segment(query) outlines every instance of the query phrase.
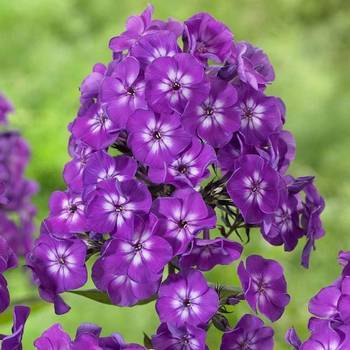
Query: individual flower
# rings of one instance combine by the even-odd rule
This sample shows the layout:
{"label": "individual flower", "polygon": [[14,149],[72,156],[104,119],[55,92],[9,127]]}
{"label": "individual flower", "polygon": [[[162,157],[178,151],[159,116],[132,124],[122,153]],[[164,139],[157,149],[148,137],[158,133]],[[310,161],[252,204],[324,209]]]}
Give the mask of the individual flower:
{"label": "individual flower", "polygon": [[209,59],[219,62],[224,62],[226,58],[230,55],[233,47],[233,36],[230,30],[222,23],[218,21],[208,14],[206,13],[199,13],[185,21],[186,30],[185,31],[184,42],[185,50],[191,53],[198,59],[204,63]]}
{"label": "individual flower", "polygon": [[272,328],[265,326],[262,320],[255,316],[247,314],[245,314],[238,322],[234,329],[224,334],[222,339],[221,350],[237,350],[241,349],[250,350],[255,350],[259,349],[266,350],[270,350],[274,349],[274,332]]}
{"label": "individual flower", "polygon": [[209,176],[208,166],[216,161],[216,157],[214,149],[210,145],[203,143],[197,138],[193,138],[190,146],[189,146],[182,152],[170,163],[165,165],[161,168],[151,167],[149,170],[148,175],[151,180],[156,183],[169,183],[174,184],[185,183],[191,186],[195,186],[199,184],[201,180]]}
{"label": "individual flower", "polygon": [[89,107],[87,111],[82,115],[76,118],[70,127],[70,130],[75,137],[96,150],[103,149],[111,145],[115,140],[117,138],[120,127],[114,123],[112,119],[107,114],[104,107],[96,103]]}
{"label": "individual flower", "polygon": [[133,46],[131,50],[131,54],[135,57],[144,65],[152,63],[156,58],[163,57],[171,57],[180,51],[177,42],[177,38],[175,34],[166,30],[162,30],[164,31],[160,31],[145,35]]}
{"label": "individual flower", "polygon": [[84,144],[78,140],[73,137],[71,137],[69,145],[70,155],[74,158],[64,166],[63,175],[64,180],[67,186],[72,192],[81,193],[83,189],[83,176],[84,170],[90,157],[95,151],[90,147]]}
{"label": "individual flower", "polygon": [[0,124],[6,125],[7,123],[7,118],[8,114],[13,112],[14,110],[14,109],[11,103],[0,93]]}
{"label": "individual flower", "polygon": [[258,145],[267,140],[268,137],[282,128],[282,117],[278,99],[274,97],[267,97],[261,92],[248,89],[239,100],[235,108],[236,113],[240,115],[241,119],[241,127],[240,131],[244,136],[246,143],[250,145]]}
{"label": "individual flower", "polygon": [[158,216],[159,221],[157,230],[161,236],[167,239],[172,246],[174,254],[175,255],[183,253],[186,249],[188,245],[199,231],[215,227],[216,221],[216,216],[214,211],[208,207],[199,193],[191,189],[188,188],[183,190],[179,190],[174,193],[173,197],[162,197],[155,200],[153,204],[153,212]]}
{"label": "individual flower", "polygon": [[167,114],[156,115],[149,111],[141,110],[137,110],[128,120],[127,129],[129,133],[128,140],[128,144],[134,154],[135,158],[147,165],[159,167],[164,163],[168,163],[175,159],[177,155],[187,147],[191,141],[191,136],[184,131],[177,115]]}
{"label": "individual flower", "polygon": [[264,216],[264,218],[262,230],[264,237],[267,241],[274,245],[284,245],[284,249],[287,251],[293,250],[297,244],[298,240],[304,235],[304,231],[300,228],[299,207],[299,202],[296,196],[292,194],[288,194],[288,196],[282,199],[279,207],[274,214]]}
{"label": "individual flower", "polygon": [[194,135],[197,135],[215,148],[221,147],[230,141],[232,134],[240,128],[240,115],[236,110],[234,106],[237,100],[237,93],[235,88],[231,85],[223,81],[216,79],[211,79],[210,81],[211,85],[209,95],[207,99],[198,104],[194,101],[191,100],[183,115],[182,121],[185,128]]}
{"label": "individual flower", "polygon": [[193,241],[189,251],[182,255],[180,259],[180,264],[182,268],[195,267],[202,271],[208,271],[217,265],[227,265],[240,258],[243,248],[240,243],[219,237],[214,239],[196,239]]}
{"label": "individual flower", "polygon": [[189,324],[195,326],[205,324],[213,317],[217,310],[219,305],[219,301],[218,296],[215,290],[209,287],[205,278],[200,271],[191,270],[184,274],[171,274],[161,286],[158,293],[158,299],[156,303],[156,309],[161,321],[178,328]]}
{"label": "individual flower", "polygon": [[183,112],[188,102],[195,103],[199,103],[206,99],[208,94],[209,86],[206,80],[203,67],[192,55],[184,53],[179,53],[171,57],[161,57],[154,60],[147,68],[145,73],[146,83],[146,97],[150,106],[157,112],[169,113],[175,111],[179,113]]}
{"label": "individual flower", "polygon": [[206,332],[201,328],[188,324],[180,328],[176,328],[172,326],[165,323],[162,323],[157,330],[157,334],[152,337],[152,343],[155,349],[156,350],[205,350],[205,346]]}
{"label": "individual flower", "polygon": [[137,164],[135,160],[130,157],[123,155],[113,157],[104,151],[99,151],[92,154],[89,158],[83,173],[83,181],[85,192],[86,193],[96,188],[96,185],[102,181],[109,179],[115,179],[119,181],[123,181],[133,179],[136,173],[137,169]]}
{"label": "individual flower", "polygon": [[95,263],[92,270],[92,277],[95,284],[98,289],[107,293],[113,304],[121,306],[131,306],[141,301],[152,297],[158,291],[161,276],[156,274],[154,279],[143,283],[134,281],[128,274],[128,270],[125,266],[121,267],[117,265],[115,244],[112,243],[108,244],[101,257]]}
{"label": "individual flower", "polygon": [[130,16],[126,23],[126,31],[120,35],[112,38],[109,43],[109,47],[113,52],[117,53],[131,48],[140,38],[147,30],[151,23],[152,19],[152,15],[154,10],[152,5],[148,5],[146,9],[138,16]]}
{"label": "individual flower", "polygon": [[66,313],[70,308],[64,303],[59,294],[67,291],[76,289],[84,285],[87,280],[87,272],[85,264],[86,252],[86,245],[81,241],[77,239],[61,239],[44,233],[35,243],[34,247],[27,257],[27,261],[28,267],[32,270],[35,283],[38,285],[40,294],[43,299],[55,304],[55,310],[57,314]]}
{"label": "individual flower", "polygon": [[289,304],[290,297],[287,293],[287,284],[283,272],[282,266],[277,262],[273,260],[265,259],[262,256],[252,255],[246,259],[246,265],[242,261],[238,268],[238,276],[239,276],[246,300],[250,306],[255,312],[259,311],[273,322],[279,319],[282,315],[286,306]]}
{"label": "individual flower", "polygon": [[86,110],[92,105],[97,102],[99,96],[100,88],[102,82],[105,76],[107,68],[104,64],[98,63],[93,66],[92,71],[83,81],[80,86],[80,95],[81,93],[80,99],[81,107],[78,114],[83,115]]}
{"label": "individual flower", "polygon": [[231,56],[226,64],[220,70],[218,74],[219,77],[225,80],[233,80],[233,82],[238,83],[237,80],[250,85],[250,86],[256,90],[265,88],[265,86],[273,81],[275,77],[274,70],[269,60],[268,56],[264,53],[262,49],[255,47],[249,43],[243,41],[236,44]]}
{"label": "individual flower", "polygon": [[303,205],[301,221],[302,226],[307,233],[307,242],[304,248],[302,255],[302,264],[305,268],[309,266],[309,262],[311,251],[314,248],[316,240],[324,236],[325,232],[321,219],[321,215],[325,207],[325,202],[323,198],[319,193],[316,187],[312,182],[303,189],[305,193],[305,201]]}
{"label": "individual flower", "polygon": [[49,202],[50,213],[48,219],[49,220],[54,233],[61,234],[71,234],[84,232],[86,229],[86,222],[84,212],[85,206],[80,195],[72,193],[59,191],[54,191],[51,195]]}
{"label": "individual flower", "polygon": [[281,193],[285,185],[278,172],[271,168],[264,159],[256,155],[245,155],[240,158],[239,166],[230,179],[227,185],[228,192],[234,203],[239,209],[244,218],[245,222],[249,224],[259,224],[266,214],[272,214],[278,209]]}
{"label": "individual flower", "polygon": [[119,233],[128,233],[131,229],[130,225],[135,214],[148,213],[152,203],[151,196],[146,186],[142,183],[134,179],[119,182],[115,179],[108,179],[98,183],[95,190],[90,193],[88,203],[86,207],[86,215],[88,227],[92,230],[99,233],[108,233],[112,234]]}
{"label": "individual flower", "polygon": [[37,350],[55,350],[64,349],[71,350],[71,340],[69,336],[62,328],[60,324],[55,324],[45,331],[40,337],[35,340],[34,345]]}
{"label": "individual flower", "polygon": [[113,72],[112,76],[105,78],[101,86],[100,93],[100,98],[102,103],[105,104],[105,110],[108,116],[113,122],[114,126],[119,129],[125,129],[128,118],[136,109],[147,107],[145,99],[145,86],[144,79],[140,75],[140,65],[137,59],[133,57],[127,57],[122,61],[117,64]]}
{"label": "individual flower", "polygon": [[22,350],[22,340],[25,324],[28,318],[31,309],[26,306],[22,305],[15,305],[13,312],[13,318],[12,335],[6,335],[0,334],[1,350]]}
{"label": "individual flower", "polygon": [[137,282],[144,283],[148,281],[157,280],[161,277],[164,266],[172,259],[172,249],[165,239],[155,234],[155,226],[157,223],[157,218],[152,213],[148,216],[135,216],[132,229],[128,234],[123,233],[119,234],[113,239],[109,243],[104,253],[108,258],[102,258],[104,267],[107,271],[109,265],[116,275],[119,270],[121,275],[126,274],[132,279]]}
{"label": "individual flower", "polygon": [[0,274],[0,313],[1,313],[7,309],[10,304],[10,295],[9,293],[6,279],[4,278],[2,274]]}

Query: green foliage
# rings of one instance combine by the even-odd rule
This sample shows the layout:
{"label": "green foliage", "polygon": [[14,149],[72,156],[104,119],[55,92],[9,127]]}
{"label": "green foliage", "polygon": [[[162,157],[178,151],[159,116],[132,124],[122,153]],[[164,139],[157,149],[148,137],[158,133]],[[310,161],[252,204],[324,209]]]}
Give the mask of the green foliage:
{"label": "green foliage", "polygon": [[[269,54],[276,71],[276,83],[267,91],[282,97],[287,107],[287,126],[297,137],[298,154],[293,171],[295,175],[311,174],[317,176],[317,183],[326,198],[327,206],[324,218],[328,234],[317,246],[317,252],[313,255],[310,270],[306,271],[299,266],[300,246],[295,252],[285,253],[278,247],[274,248],[264,243],[258,232],[253,231],[245,255],[258,252],[267,258],[278,258],[285,266],[292,301],[284,316],[274,327],[277,338],[277,349],[286,349],[283,339],[287,327],[294,325],[304,336],[307,324],[307,300],[322,286],[336,278],[339,269],[336,264],[337,251],[341,249],[350,249],[348,230],[350,226],[350,166],[348,154],[350,148],[349,127],[350,94],[349,89],[350,35],[350,2],[342,0],[179,0],[174,2],[155,0],[156,17],[165,18],[169,16],[184,19],[197,11],[208,11],[231,27],[238,40],[248,40],[261,47]],[[107,44],[110,37],[122,31],[126,17],[143,9],[148,1],[116,0],[0,0],[0,87],[14,102],[18,112],[12,118],[13,125],[20,129],[32,146],[33,155],[28,174],[40,183],[42,189],[36,200],[39,210],[39,220],[47,215],[47,203],[52,190],[65,188],[60,174],[68,157],[67,150],[68,134],[66,127],[77,111],[79,94],[78,87],[95,62],[108,62],[110,55]],[[152,334],[158,325],[153,303],[129,309],[114,308],[69,293],[65,297],[72,307],[70,314],[59,317],[54,315],[52,306],[35,307],[28,323],[24,341],[24,349],[31,349],[33,340],[52,323],[59,322],[73,335],[80,322],[95,322],[104,327],[105,334],[118,331],[124,334],[127,340],[142,343],[143,333]],[[217,268],[207,275],[210,281],[231,285],[239,285],[235,275],[235,267]],[[18,273],[9,272],[7,276],[18,300],[35,291]],[[233,325],[242,312],[249,312],[248,306],[241,302],[227,318]],[[221,332],[212,327],[208,342],[211,349],[218,349]],[[0,316],[0,333],[8,331],[11,324]]]}

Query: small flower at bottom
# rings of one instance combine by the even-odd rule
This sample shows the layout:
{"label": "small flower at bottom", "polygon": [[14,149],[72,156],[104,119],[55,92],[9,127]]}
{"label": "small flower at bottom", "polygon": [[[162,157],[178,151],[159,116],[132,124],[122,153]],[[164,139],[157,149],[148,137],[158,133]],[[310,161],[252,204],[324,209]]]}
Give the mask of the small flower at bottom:
{"label": "small flower at bottom", "polygon": [[278,320],[282,315],[286,306],[290,302],[290,297],[287,293],[287,284],[283,274],[283,268],[279,263],[273,260],[265,259],[262,256],[252,255],[246,259],[246,266],[242,261],[238,268],[238,273],[245,296],[246,301],[255,312],[259,311],[260,312],[272,321]]}
{"label": "small flower at bottom", "polygon": [[246,314],[239,320],[237,324],[233,330],[224,334],[222,339],[221,350],[242,350],[240,349],[249,350],[273,350],[274,346],[274,339],[273,341],[274,332],[272,328],[264,326],[263,321],[257,317],[252,315]]}
{"label": "small flower at bottom", "polygon": [[219,299],[217,294],[214,289],[210,288],[205,278],[201,272],[195,270],[191,270],[186,273],[180,274],[173,274],[168,277],[166,281],[162,283],[158,293],[159,297],[156,304],[156,309],[161,321],[177,327],[183,326],[187,323],[193,325],[202,325],[207,323],[215,314],[219,306]]}
{"label": "small flower at bottom", "polygon": [[155,349],[156,350],[206,350],[205,344],[206,334],[205,330],[195,326],[187,324],[180,328],[176,328],[172,326],[165,323],[162,323],[157,330],[157,334],[152,337],[152,343]]}

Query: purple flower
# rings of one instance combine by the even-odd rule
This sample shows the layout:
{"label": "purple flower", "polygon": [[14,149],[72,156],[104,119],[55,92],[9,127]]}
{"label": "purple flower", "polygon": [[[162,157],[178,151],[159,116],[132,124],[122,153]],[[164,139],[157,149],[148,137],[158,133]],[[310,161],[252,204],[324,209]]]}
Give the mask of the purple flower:
{"label": "purple flower", "polygon": [[159,234],[166,238],[173,247],[174,255],[181,254],[186,250],[187,246],[194,238],[199,231],[215,227],[216,221],[216,216],[214,211],[208,207],[199,193],[191,189],[184,189],[174,193],[173,197],[162,197],[155,200],[153,204],[153,210],[160,219],[157,230]]}
{"label": "purple flower", "polygon": [[147,165],[159,167],[164,163],[168,163],[175,159],[175,157],[189,145],[191,141],[191,137],[183,129],[177,115],[166,114],[156,115],[149,111],[141,110],[137,110],[129,119],[127,126],[129,133],[128,144],[136,158]]}
{"label": "purple flower", "polygon": [[73,123],[70,128],[73,136],[87,144],[89,146],[97,150],[105,148],[109,146],[114,142],[118,135],[118,132],[120,129],[107,114],[103,106],[101,106],[98,104],[92,104],[88,109],[82,116],[78,116]]}
{"label": "purple flower", "polygon": [[250,350],[270,350],[274,349],[274,338],[273,340],[274,333],[273,329],[265,326],[262,320],[255,316],[247,314],[245,314],[238,322],[234,329],[224,334],[222,339],[221,350],[237,350],[241,349]]}
{"label": "purple flower", "polygon": [[164,266],[172,259],[172,249],[165,239],[156,235],[154,231],[157,219],[152,213],[147,217],[136,216],[131,230],[129,234],[122,233],[117,235],[116,238],[111,240],[104,254],[109,256],[101,260],[107,270],[109,263],[115,274],[119,271],[121,275],[127,274],[132,279],[137,282],[142,283],[159,280],[162,274]]}
{"label": "purple flower", "polygon": [[246,93],[239,100],[235,109],[241,118],[241,132],[245,138],[245,142],[250,145],[257,145],[267,140],[268,137],[282,128],[282,117],[278,99],[274,97],[267,97],[261,92],[248,89]]}
{"label": "purple flower", "polygon": [[157,330],[157,334],[152,337],[152,343],[155,349],[156,350],[205,350],[205,346],[206,332],[202,329],[189,324],[184,326],[180,328],[176,328],[172,326],[165,323],[162,323]]}
{"label": "purple flower", "polygon": [[216,158],[215,151],[210,145],[203,143],[197,138],[193,138],[191,145],[178,155],[171,163],[166,165],[162,168],[151,167],[149,170],[148,175],[151,180],[156,183],[168,183],[177,184],[184,183],[190,186],[196,186],[202,180],[210,175],[208,168],[209,165],[215,162]]}
{"label": "purple flower", "polygon": [[148,5],[146,9],[138,16],[130,16],[126,23],[126,31],[120,35],[112,38],[109,43],[109,46],[112,51],[117,53],[131,48],[137,41],[147,30],[151,23],[153,11],[153,5]]}
{"label": "purple flower", "polygon": [[13,112],[14,110],[14,109],[11,103],[1,94],[0,95],[0,124],[6,125],[7,123],[7,116],[8,114]]}
{"label": "purple flower", "polygon": [[146,98],[151,107],[157,112],[169,113],[175,111],[179,113],[183,112],[188,102],[195,103],[199,103],[205,100],[208,94],[209,86],[205,78],[204,69],[192,55],[183,53],[179,53],[171,57],[161,57],[154,60],[148,67],[145,74],[146,80]]}
{"label": "purple flower", "polygon": [[22,350],[22,340],[25,324],[29,315],[31,309],[26,306],[22,305],[15,305],[13,313],[13,320],[12,335],[6,335],[0,334],[1,350]]}
{"label": "purple flower", "polygon": [[85,207],[83,203],[80,195],[75,194],[67,192],[56,191],[51,194],[49,203],[50,213],[48,220],[53,230],[52,233],[63,234],[70,234],[84,232],[86,229],[86,225],[84,213],[84,209]]}
{"label": "purple flower", "polygon": [[27,261],[28,265],[33,272],[34,280],[39,287],[40,294],[43,299],[55,303],[55,310],[57,314],[63,313],[68,311],[69,307],[63,303],[62,299],[57,294],[78,288],[84,285],[87,280],[87,272],[85,264],[86,252],[86,247],[84,243],[77,239],[60,239],[47,234],[41,236],[35,243],[34,247],[27,257]]}
{"label": "purple flower", "polygon": [[234,203],[239,209],[244,218],[245,222],[251,224],[259,224],[266,214],[272,214],[278,209],[280,197],[284,184],[278,172],[271,168],[264,159],[256,155],[245,155],[240,158],[240,167],[234,172],[227,185],[228,192]]}
{"label": "purple flower", "polygon": [[135,214],[147,213],[151,207],[152,201],[151,196],[146,186],[142,183],[136,180],[128,180],[120,182],[115,179],[108,179],[98,183],[95,190],[90,193],[89,197],[89,201],[86,208],[86,215],[89,229],[99,233],[122,234],[127,234],[131,229],[130,224]]}
{"label": "purple flower", "polygon": [[156,59],[160,57],[171,57],[178,53],[180,49],[179,48],[177,42],[177,38],[175,34],[166,30],[161,31],[145,35],[135,44],[131,50],[131,54],[135,57],[144,65],[150,64]]}
{"label": "purple flower", "polygon": [[92,105],[97,102],[99,95],[100,87],[105,75],[106,71],[106,66],[100,63],[96,63],[94,66],[92,71],[83,81],[80,87],[80,92],[81,94],[80,99],[81,107],[78,114],[83,115],[88,108]]}
{"label": "purple flower", "polygon": [[288,197],[282,200],[279,207],[273,215],[265,215],[262,230],[265,239],[273,245],[284,245],[284,249],[287,251],[293,250],[297,244],[298,240],[302,237],[304,233],[300,226],[300,221],[298,208],[299,202],[296,196],[289,193]]}
{"label": "purple flower", "polygon": [[85,192],[86,193],[96,188],[97,185],[102,181],[110,179],[115,179],[118,181],[123,181],[133,179],[136,173],[137,169],[137,162],[130,157],[124,155],[113,157],[104,151],[99,151],[92,154],[89,158],[85,167],[83,174],[83,181]]}
{"label": "purple flower", "polygon": [[133,57],[126,57],[123,61],[118,63],[115,68],[111,77],[106,77],[102,83],[100,96],[102,104],[106,104],[105,110],[108,116],[113,122],[115,127],[119,129],[125,129],[129,116],[137,109],[147,107],[144,96],[145,85],[144,80],[140,76],[140,65],[137,59]]}
{"label": "purple flower", "polygon": [[256,312],[258,311],[264,315],[272,321],[278,320],[282,315],[286,306],[289,302],[290,298],[287,292],[287,285],[283,273],[283,269],[281,265],[275,261],[267,259],[253,254],[246,259],[246,266],[242,261],[238,268],[238,273],[246,299],[252,309]]}
{"label": "purple flower", "polygon": [[156,303],[156,309],[161,321],[176,327],[181,327],[186,324],[190,324],[194,326],[205,324],[213,317],[217,310],[219,305],[219,299],[215,290],[209,287],[207,282],[201,272],[193,270],[189,270],[186,274],[173,274],[168,277],[166,281],[162,283],[158,293],[159,297]]}
{"label": "purple flower", "polygon": [[131,306],[139,302],[139,301],[147,299],[153,296],[158,291],[161,276],[158,277],[158,280],[151,280],[144,283],[136,282],[129,276],[126,268],[122,269],[117,265],[116,254],[116,244],[112,243],[118,241],[112,241],[108,243],[102,255],[93,266],[92,275],[93,280],[97,288],[102,291],[107,292],[109,297],[113,304],[121,306]]}
{"label": "purple flower", "polygon": [[196,267],[202,271],[208,271],[217,265],[227,265],[240,258],[243,248],[239,243],[219,237],[214,239],[195,239],[193,242],[191,247],[187,253],[183,254],[180,260],[180,264],[182,268]]}
{"label": "purple flower", "polygon": [[184,42],[185,50],[189,52],[205,64],[209,58],[210,59],[219,62],[224,62],[226,58],[230,55],[233,47],[233,36],[230,30],[222,23],[218,21],[208,14],[206,13],[199,13],[185,21],[186,28]]}
{"label": "purple flower", "polygon": [[1,313],[7,309],[10,303],[10,297],[7,285],[7,281],[6,280],[3,276],[4,275],[0,274],[0,313]]}
{"label": "purple flower", "polygon": [[320,217],[325,207],[325,202],[323,198],[319,193],[317,189],[313,183],[310,183],[304,188],[305,196],[306,197],[303,206],[301,222],[303,227],[307,233],[308,240],[304,248],[302,255],[302,264],[305,268],[309,266],[309,262],[311,250],[314,249],[315,241],[316,240],[324,236],[325,232],[323,227],[322,222]]}
{"label": "purple flower", "polygon": [[208,98],[199,104],[191,101],[184,113],[182,121],[185,128],[194,135],[197,135],[214,147],[221,147],[230,141],[232,137],[232,133],[240,129],[240,115],[234,107],[237,100],[237,93],[235,88],[225,82],[212,78],[210,92]]}
{"label": "purple flower", "polygon": [[35,340],[34,345],[37,350],[59,350],[64,349],[71,350],[71,340],[69,336],[62,328],[60,324],[55,324],[45,331],[40,337]]}

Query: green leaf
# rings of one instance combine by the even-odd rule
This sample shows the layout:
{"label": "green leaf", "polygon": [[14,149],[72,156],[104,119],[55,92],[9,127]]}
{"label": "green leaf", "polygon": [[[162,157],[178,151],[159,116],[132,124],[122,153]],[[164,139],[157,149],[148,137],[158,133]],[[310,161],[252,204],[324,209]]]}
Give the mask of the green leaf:
{"label": "green leaf", "polygon": [[[90,289],[86,290],[83,290],[69,291],[69,293],[75,294],[95,301],[101,303],[109,305],[113,305],[107,293],[102,292],[96,289]],[[157,297],[157,295],[154,295],[150,297],[150,298],[139,301],[136,305],[144,305],[154,301]]]}
{"label": "green leaf", "polygon": [[112,305],[112,303],[109,298],[108,294],[100,291],[96,289],[90,289],[86,290],[83,290],[69,291],[69,293],[75,294],[95,301],[101,303],[105,304]]}

